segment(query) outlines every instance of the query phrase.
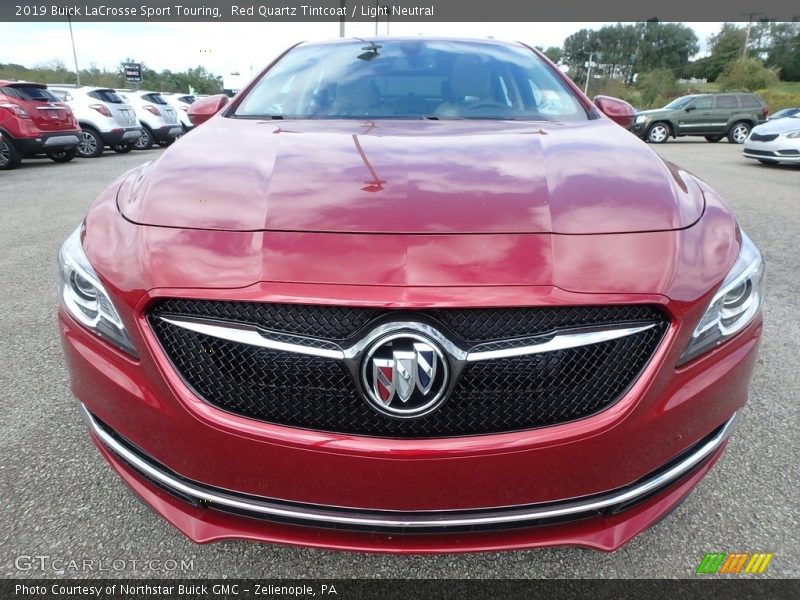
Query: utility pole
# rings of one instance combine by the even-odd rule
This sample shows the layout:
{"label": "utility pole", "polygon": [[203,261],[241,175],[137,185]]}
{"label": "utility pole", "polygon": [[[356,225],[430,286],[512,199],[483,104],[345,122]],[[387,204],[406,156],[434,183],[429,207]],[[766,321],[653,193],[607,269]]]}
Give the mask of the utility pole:
{"label": "utility pole", "polygon": [[589,56],[588,67],[585,85],[584,90],[584,95],[588,94],[588,88],[591,72],[593,51],[591,51]]}
{"label": "utility pole", "polygon": [[75,45],[71,20],[70,16],[67,16],[70,34],[73,55],[75,67],[77,85],[81,85],[80,79],[80,75]]}
{"label": "utility pole", "polygon": [[749,18],[748,23],[746,30],[746,37],[744,46],[742,52],[742,59],[746,58],[747,53],[747,49],[749,42],[752,23],[754,15],[755,16],[763,14],[759,12],[752,12],[748,13],[742,13],[747,14]]}

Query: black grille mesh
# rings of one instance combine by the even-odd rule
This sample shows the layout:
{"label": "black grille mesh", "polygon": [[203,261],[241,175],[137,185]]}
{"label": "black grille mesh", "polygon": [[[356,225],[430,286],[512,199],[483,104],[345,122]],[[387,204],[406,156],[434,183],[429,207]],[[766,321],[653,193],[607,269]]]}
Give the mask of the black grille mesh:
{"label": "black grille mesh", "polygon": [[160,314],[203,316],[251,323],[272,329],[339,339],[348,337],[388,311],[377,309],[330,308],[203,301],[167,300],[156,305],[151,312],[151,325],[177,370],[202,398],[223,410],[272,423],[325,431],[387,437],[442,437],[514,431],[565,422],[590,415],[612,404],[638,376],[657,346],[666,328],[666,319],[658,309],[647,306],[430,310],[422,313],[442,323],[462,338],[480,341],[529,335],[563,327],[649,320],[659,325],[641,333],[603,343],[544,354],[468,363],[448,399],[440,408],[419,419],[399,420],[378,413],[361,397],[350,373],[341,361],[271,350],[231,342],[189,331],[154,318]]}
{"label": "black grille mesh", "polygon": [[753,132],[750,136],[751,141],[762,141],[766,142],[775,140],[779,137],[778,134],[760,134]]}

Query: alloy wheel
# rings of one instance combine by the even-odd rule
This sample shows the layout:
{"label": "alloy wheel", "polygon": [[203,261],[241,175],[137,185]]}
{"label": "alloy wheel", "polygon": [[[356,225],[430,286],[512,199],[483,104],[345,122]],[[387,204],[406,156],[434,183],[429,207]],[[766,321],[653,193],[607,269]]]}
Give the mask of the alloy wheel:
{"label": "alloy wheel", "polygon": [[746,125],[740,124],[735,127],[732,133],[733,138],[736,143],[741,144],[745,141],[749,133],[749,129]]}
{"label": "alloy wheel", "polygon": [[94,136],[86,132],[81,132],[81,140],[78,146],[78,153],[83,157],[94,155],[97,150],[97,142]]}
{"label": "alloy wheel", "polygon": [[669,133],[667,129],[664,125],[657,124],[652,127],[649,132],[648,137],[651,142],[658,143],[663,143],[667,138]]}
{"label": "alloy wheel", "polygon": [[0,142],[0,168],[6,167],[9,163],[11,159],[11,155],[10,150],[6,142]]}
{"label": "alloy wheel", "polygon": [[141,134],[134,143],[134,147],[138,150],[148,149],[151,144],[150,139],[150,135],[148,131],[143,128]]}

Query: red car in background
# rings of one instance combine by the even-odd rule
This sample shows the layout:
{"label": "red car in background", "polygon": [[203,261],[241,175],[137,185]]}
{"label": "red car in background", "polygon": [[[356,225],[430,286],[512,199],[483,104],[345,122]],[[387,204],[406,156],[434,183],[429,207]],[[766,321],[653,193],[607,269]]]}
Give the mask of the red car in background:
{"label": "red car in background", "polygon": [[627,104],[606,97],[591,102],[542,54],[520,43],[390,38],[301,44],[288,51],[227,105],[223,97],[197,101],[190,110],[204,125],[152,161],[124,175],[103,192],[60,251],[61,292],[60,329],[73,387],[94,442],[119,475],[145,502],[196,543],[235,538],[352,550],[414,553],[490,550],[568,544],[612,551],[660,519],[684,499],[722,454],[746,399],[762,330],[763,260],[720,196],[696,177],[663,159],[624,128],[634,113]]}
{"label": "red car in background", "polygon": [[18,167],[23,157],[30,157],[43,153],[56,162],[69,162],[77,155],[76,149],[80,139],[80,128],[70,108],[49,91],[45,84],[21,81],[0,80],[0,131],[3,135],[3,140],[0,144],[0,169],[13,169]]}

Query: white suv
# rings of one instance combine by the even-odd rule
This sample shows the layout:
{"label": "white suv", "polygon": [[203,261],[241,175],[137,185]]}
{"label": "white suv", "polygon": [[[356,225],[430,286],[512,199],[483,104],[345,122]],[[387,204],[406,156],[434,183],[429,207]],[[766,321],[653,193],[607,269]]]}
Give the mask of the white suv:
{"label": "white suv", "polygon": [[98,87],[63,84],[47,86],[50,91],[70,106],[82,130],[81,141],[77,148],[77,152],[80,157],[87,158],[100,156],[107,145],[119,153],[129,152],[133,147],[133,143],[140,138],[142,129],[132,106],[124,102],[113,89]]}
{"label": "white suv", "polygon": [[187,132],[193,128],[194,126],[188,118],[188,108],[195,100],[195,96],[190,94],[174,93],[163,93],[162,91],[161,95],[168,104],[177,110],[178,117],[184,131]]}
{"label": "white suv", "polygon": [[176,109],[168,105],[159,92],[145,91],[117,90],[118,94],[132,105],[142,126],[142,136],[134,143],[134,147],[139,150],[148,150],[157,142],[160,146],[168,146],[179,136],[184,132],[179,122]]}

